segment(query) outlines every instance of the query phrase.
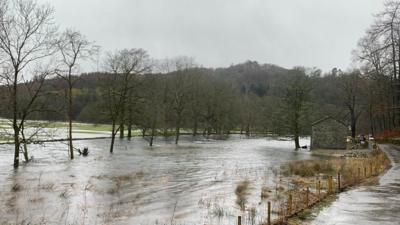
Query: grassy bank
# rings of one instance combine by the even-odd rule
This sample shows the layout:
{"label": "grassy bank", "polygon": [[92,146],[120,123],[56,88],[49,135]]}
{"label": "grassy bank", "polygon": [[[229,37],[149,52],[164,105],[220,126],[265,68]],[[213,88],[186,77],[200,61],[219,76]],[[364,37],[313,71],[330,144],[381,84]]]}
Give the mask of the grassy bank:
{"label": "grassy bank", "polygon": [[[313,210],[318,210],[334,201],[338,193],[345,191],[349,188],[367,182],[375,182],[380,175],[390,167],[390,161],[385,153],[377,147],[373,149],[368,151],[364,150],[349,154],[337,154],[333,153],[334,157],[318,160],[313,160],[293,161],[282,167],[278,181],[274,186],[266,186],[262,187],[261,194],[262,201],[266,202],[270,205],[269,214],[269,221],[267,216],[260,225],[293,224],[300,224],[305,223],[311,219]],[[244,185],[238,186],[237,199],[243,202],[241,193],[246,193],[243,189]],[[249,219],[251,216],[251,210],[247,210]]]}
{"label": "grassy bank", "polygon": [[368,152],[362,151],[350,154],[350,157],[343,157],[324,160],[311,160],[294,162],[290,162],[287,167],[287,172],[291,178],[291,182],[295,185],[293,189],[287,191],[287,199],[286,203],[280,212],[281,216],[271,224],[301,224],[301,221],[307,221],[311,214],[311,209],[318,210],[325,206],[334,200],[337,194],[349,188],[363,183],[376,181],[378,176],[390,167],[390,161],[385,153],[376,146],[374,149]]}
{"label": "grassy bank", "polygon": [[[111,125],[105,124],[98,124],[80,123],[73,123],[73,129],[76,130],[95,131],[111,131]],[[64,122],[51,122],[45,125],[48,128],[66,128],[68,127],[68,123]]]}

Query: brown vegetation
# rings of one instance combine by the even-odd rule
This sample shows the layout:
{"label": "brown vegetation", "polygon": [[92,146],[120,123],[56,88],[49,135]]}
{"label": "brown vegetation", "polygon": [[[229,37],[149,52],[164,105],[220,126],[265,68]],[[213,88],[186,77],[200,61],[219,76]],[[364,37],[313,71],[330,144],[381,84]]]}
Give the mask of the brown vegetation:
{"label": "brown vegetation", "polygon": [[247,197],[249,194],[249,181],[245,180],[247,181],[241,181],[237,186],[235,190],[235,193],[237,197],[236,203],[240,206],[241,210],[243,210],[245,209],[245,205],[247,201]]}
{"label": "brown vegetation", "polygon": [[287,167],[286,175],[288,175],[289,189],[281,193],[281,199],[273,199],[268,196],[269,187],[263,187],[261,197],[264,200],[270,200],[273,207],[272,211],[274,218],[270,224],[286,224],[289,218],[302,215],[301,213],[306,210],[319,203],[327,197],[343,191],[352,186],[367,182],[380,174],[390,167],[390,161],[384,152],[374,145],[375,148],[368,153],[365,157],[336,158],[325,160],[311,160],[290,162]]}

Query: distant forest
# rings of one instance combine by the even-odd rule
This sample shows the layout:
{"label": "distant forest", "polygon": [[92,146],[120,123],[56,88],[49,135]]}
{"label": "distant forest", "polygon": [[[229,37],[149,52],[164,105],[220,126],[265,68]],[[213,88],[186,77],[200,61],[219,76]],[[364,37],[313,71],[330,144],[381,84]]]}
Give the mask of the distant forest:
{"label": "distant forest", "polygon": [[[311,124],[325,116],[330,115],[351,125],[351,112],[348,106],[354,98],[358,124],[356,132],[371,133],[371,129],[382,130],[390,127],[390,123],[383,113],[381,118],[378,112],[374,112],[374,120],[369,120],[370,114],[368,102],[371,97],[369,88],[374,88],[367,80],[361,76],[359,71],[345,73],[335,68],[331,73],[323,74],[317,68],[309,69],[300,67],[288,69],[268,64],[260,64],[254,61],[248,61],[241,64],[233,65],[227,68],[210,69],[197,67],[191,63],[190,67],[177,71],[165,73],[140,74],[132,75],[129,93],[125,108],[125,119],[118,122],[123,124],[122,130],[139,129],[150,133],[152,128],[156,128],[156,133],[168,135],[175,132],[178,119],[180,128],[195,135],[200,134],[227,134],[233,131],[248,135],[259,134],[271,134],[286,135],[293,134],[294,116],[298,117],[298,130],[300,135],[309,135],[311,130]],[[73,96],[73,119],[80,122],[97,123],[111,123],[104,96],[103,90],[112,84],[113,75],[109,73],[90,73],[73,77],[76,82],[72,90]],[[47,109],[31,115],[31,119],[41,120],[66,121],[65,110],[67,95],[67,84],[60,78],[52,78],[45,81],[43,88],[45,97],[37,100]],[[6,110],[1,110],[2,117],[10,117]],[[191,61],[191,59],[183,57],[175,61]]]}

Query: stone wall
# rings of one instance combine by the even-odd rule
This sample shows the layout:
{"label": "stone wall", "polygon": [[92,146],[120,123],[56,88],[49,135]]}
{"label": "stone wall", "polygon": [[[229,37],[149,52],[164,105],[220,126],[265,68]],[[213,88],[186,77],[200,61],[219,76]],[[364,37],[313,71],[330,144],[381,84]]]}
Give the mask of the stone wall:
{"label": "stone wall", "polygon": [[331,118],[327,118],[327,119],[320,122],[312,126],[311,149],[346,149],[346,140],[348,133],[348,129],[346,126]]}

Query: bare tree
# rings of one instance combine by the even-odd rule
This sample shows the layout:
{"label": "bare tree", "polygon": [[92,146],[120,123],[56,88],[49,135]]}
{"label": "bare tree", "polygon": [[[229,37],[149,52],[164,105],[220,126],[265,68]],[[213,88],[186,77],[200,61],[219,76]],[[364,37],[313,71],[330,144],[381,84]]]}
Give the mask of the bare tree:
{"label": "bare tree", "polygon": [[42,61],[55,53],[55,39],[56,29],[53,18],[53,9],[47,5],[39,4],[33,0],[13,0],[11,1],[0,1],[0,48],[1,54],[5,57],[3,63],[3,73],[10,85],[10,106],[12,110],[12,121],[15,151],[14,152],[14,166],[16,169],[19,165],[20,137],[20,132],[25,120],[29,113],[31,108],[40,92],[40,88],[33,92],[32,98],[28,101],[27,105],[23,106],[18,102],[19,84],[23,79],[22,75],[24,72],[28,73],[28,66],[36,62]]}
{"label": "bare tree", "polygon": [[195,66],[193,58],[187,57],[179,57],[175,59],[175,66],[176,70],[173,75],[171,83],[171,88],[172,104],[172,108],[175,114],[175,144],[178,144],[180,135],[180,131],[183,121],[183,117],[189,101],[192,84],[193,84],[190,76],[192,71],[191,71]]}
{"label": "bare tree", "polygon": [[390,77],[390,85],[389,89],[391,92],[392,107],[386,111],[391,119],[393,127],[400,125],[400,2],[392,0],[385,2],[383,11],[376,15],[376,19],[375,21],[368,30],[366,35],[361,40],[359,44],[359,52],[360,60],[371,68],[374,67],[375,72]]}
{"label": "bare tree", "polygon": [[162,87],[164,83],[163,80],[159,79],[159,76],[163,76],[160,74],[149,74],[144,77],[143,95],[142,114],[140,118],[142,121],[142,126],[150,128],[149,146],[153,146],[154,136],[156,135],[157,127],[160,121],[160,114],[163,109],[163,97]]}
{"label": "bare tree", "polygon": [[98,52],[98,46],[96,46],[91,42],[86,39],[79,31],[75,31],[71,29],[67,29],[61,36],[60,40],[58,43],[58,48],[61,56],[60,62],[60,66],[61,70],[57,71],[57,75],[65,81],[67,85],[67,109],[68,127],[68,131],[69,151],[70,159],[74,159],[74,153],[72,133],[73,107],[73,95],[72,91],[75,84],[78,80],[73,74],[77,69],[79,60],[84,60],[90,58]]}
{"label": "bare tree", "polygon": [[[159,78],[161,82],[160,86],[160,90],[162,97],[160,113],[162,114],[162,117],[160,123],[164,124],[163,125],[163,133],[164,137],[168,137],[168,131],[170,127],[171,117],[173,104],[170,100],[169,95],[171,87],[172,86],[169,81],[169,77],[165,76],[159,76]],[[166,58],[161,60],[160,60],[155,63],[155,72],[159,73],[164,75],[169,74],[174,71],[176,71],[176,64],[174,59]]]}
{"label": "bare tree", "polygon": [[299,139],[301,126],[300,126],[302,118],[305,116],[307,107],[307,102],[309,98],[309,94],[312,88],[303,68],[293,68],[290,72],[287,83],[284,93],[283,100],[284,104],[283,108],[286,122],[287,120],[287,125],[294,137],[295,144],[295,148],[299,150],[300,146]]}
{"label": "bare tree", "polygon": [[[112,154],[116,134],[120,131],[120,137],[124,137],[124,128],[126,117],[125,113],[129,96],[135,85],[135,76],[141,74],[148,72],[150,69],[148,62],[148,55],[146,51],[142,49],[123,49],[125,50],[120,50],[113,53],[108,53],[105,63],[106,69],[111,72],[111,80],[106,86],[105,95],[106,107],[108,110],[108,116],[112,123],[112,137],[110,151]],[[119,120],[119,126],[116,125]]]}
{"label": "bare tree", "polygon": [[362,107],[362,98],[363,94],[362,87],[362,79],[359,71],[354,71],[349,74],[345,73],[340,76],[340,80],[339,87],[341,92],[339,98],[343,99],[343,103],[348,111],[350,119],[351,135],[354,139],[356,135],[356,130],[357,122],[363,110]]}

